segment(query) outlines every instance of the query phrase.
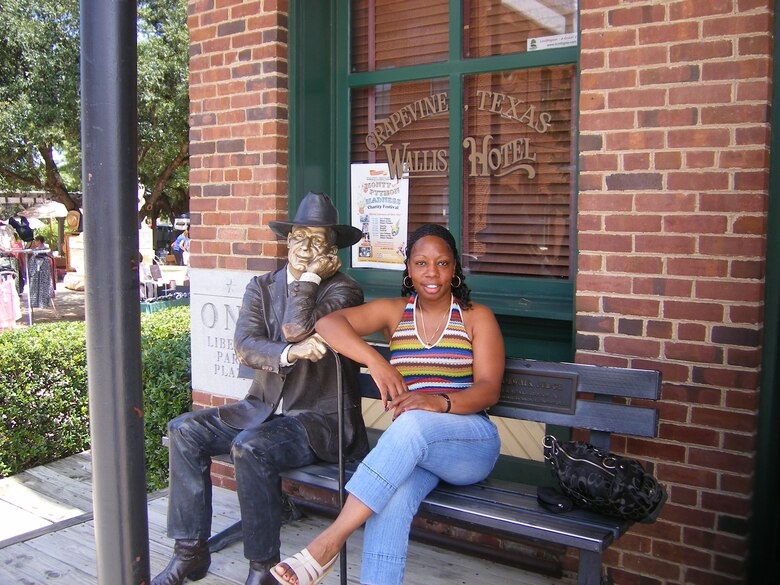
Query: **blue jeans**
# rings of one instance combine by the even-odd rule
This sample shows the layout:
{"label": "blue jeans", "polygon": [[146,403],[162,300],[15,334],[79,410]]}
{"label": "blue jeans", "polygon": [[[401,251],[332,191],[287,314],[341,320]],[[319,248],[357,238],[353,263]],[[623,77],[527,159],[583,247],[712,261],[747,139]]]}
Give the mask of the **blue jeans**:
{"label": "blue jeans", "polygon": [[402,584],[411,522],[423,499],[441,480],[456,485],[466,485],[485,479],[493,468],[499,455],[500,441],[496,427],[488,418],[479,414],[465,415],[436,413],[417,410],[404,413],[383,433],[377,445],[364,459],[345,488],[374,512],[365,525],[360,583],[367,585],[395,585]]}

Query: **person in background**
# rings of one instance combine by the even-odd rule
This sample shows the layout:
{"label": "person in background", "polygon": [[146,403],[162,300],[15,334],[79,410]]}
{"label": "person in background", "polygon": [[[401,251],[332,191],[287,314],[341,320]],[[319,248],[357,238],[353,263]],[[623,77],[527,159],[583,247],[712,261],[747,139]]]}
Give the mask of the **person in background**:
{"label": "person in background", "polygon": [[176,259],[177,265],[185,265],[184,255],[189,253],[189,241],[188,229],[186,229],[180,234],[179,234],[171,246],[172,251]]}
{"label": "person in background", "polygon": [[46,244],[44,236],[38,235],[32,240],[30,248],[40,251],[48,251],[49,249],[48,245]]}
{"label": "person in background", "polygon": [[[230,453],[234,466],[241,517],[245,557],[250,560],[246,585],[274,582],[269,569],[279,561],[282,502],[280,471],[321,461],[338,461],[337,363],[320,337],[313,334],[316,320],[332,311],[363,303],[363,292],[356,281],[339,271],[338,249],[351,246],[360,239],[360,231],[351,226],[338,224],[338,213],[327,194],[309,193],[304,197],[292,222],[272,221],[268,226],[288,243],[288,261],[281,269],[253,278],[247,285],[236,325],[234,345],[240,364],[256,370],[247,397],[233,404],[186,413],[168,423],[170,471],[168,518],[168,536],[175,539],[174,555],[166,569],[153,580],[152,585],[181,585],[187,577],[193,581],[205,576],[211,561],[208,545],[212,520],[210,467],[212,455]],[[345,446],[350,456],[360,457],[369,449],[361,411],[356,364],[347,359],[340,360],[344,395]]]}
{"label": "person in background", "polygon": [[[370,585],[399,585],[403,580],[411,521],[424,497],[442,480],[459,486],[483,480],[493,468],[501,449],[497,428],[484,412],[499,399],[505,359],[502,333],[491,310],[471,301],[454,238],[445,227],[426,223],[409,238],[401,298],[381,299],[326,315],[317,322],[316,331],[339,353],[365,365],[379,389],[385,409],[393,411],[393,422],[361,463],[345,488],[350,493],[337,519],[301,552],[275,566],[271,573],[281,584],[310,585],[319,583],[332,568],[347,537],[365,522],[360,583]],[[362,338],[380,332],[390,344],[390,362]]]}

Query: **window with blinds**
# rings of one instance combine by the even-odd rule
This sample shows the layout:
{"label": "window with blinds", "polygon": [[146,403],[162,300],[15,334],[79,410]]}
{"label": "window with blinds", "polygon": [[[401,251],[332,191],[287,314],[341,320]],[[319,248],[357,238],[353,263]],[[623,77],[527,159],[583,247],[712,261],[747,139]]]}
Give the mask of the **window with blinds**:
{"label": "window with blinds", "polygon": [[[409,232],[427,221],[444,225],[459,232],[464,270],[475,275],[565,280],[573,276],[573,208],[576,160],[576,58],[562,63],[555,47],[576,45],[577,0],[463,0],[460,14],[450,14],[451,1],[353,0],[351,13],[350,136],[349,158],[351,163],[386,163],[409,177]],[[459,38],[449,38],[450,30],[463,31]]]}

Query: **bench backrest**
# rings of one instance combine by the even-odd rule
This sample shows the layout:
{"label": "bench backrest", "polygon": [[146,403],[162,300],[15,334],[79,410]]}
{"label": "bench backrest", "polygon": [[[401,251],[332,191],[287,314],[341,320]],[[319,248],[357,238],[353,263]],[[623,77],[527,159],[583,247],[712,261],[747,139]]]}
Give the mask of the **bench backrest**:
{"label": "bench backrest", "polygon": [[[659,371],[507,358],[505,372],[499,402],[488,411],[491,415],[588,430],[590,442],[600,448],[609,450],[610,433],[646,437],[657,436],[658,417],[657,408],[628,404],[626,399],[657,400],[660,396],[661,376]],[[363,397],[379,398],[378,389],[364,368],[359,376]],[[389,353],[387,347],[378,347],[383,354]]]}

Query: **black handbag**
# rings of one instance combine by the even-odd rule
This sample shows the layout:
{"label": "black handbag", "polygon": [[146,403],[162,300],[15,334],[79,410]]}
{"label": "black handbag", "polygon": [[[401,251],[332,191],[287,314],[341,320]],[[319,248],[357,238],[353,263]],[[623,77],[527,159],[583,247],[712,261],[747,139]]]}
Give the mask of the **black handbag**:
{"label": "black handbag", "polygon": [[588,443],[577,441],[559,442],[552,434],[544,437],[544,457],[550,464],[553,475],[557,480],[563,493],[573,500],[576,505],[608,515],[644,523],[651,523],[656,520],[667,497],[666,491],[653,475],[646,472],[639,461],[603,451]]}

